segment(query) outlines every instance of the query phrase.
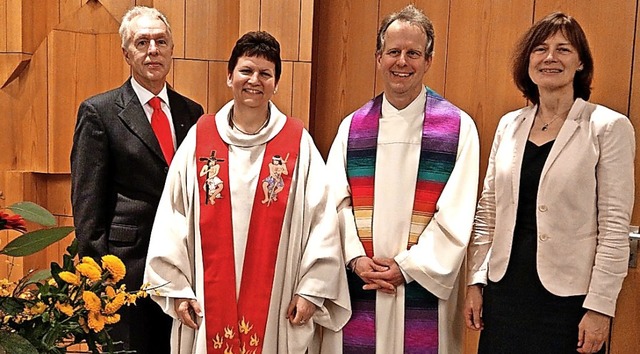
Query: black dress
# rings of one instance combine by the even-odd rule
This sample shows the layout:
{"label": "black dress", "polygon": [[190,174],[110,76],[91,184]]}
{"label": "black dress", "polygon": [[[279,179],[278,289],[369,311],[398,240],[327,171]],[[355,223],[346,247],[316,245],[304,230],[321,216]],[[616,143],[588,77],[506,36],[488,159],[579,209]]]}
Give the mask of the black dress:
{"label": "black dress", "polygon": [[560,297],[552,294],[545,289],[540,280],[536,268],[537,232],[536,216],[537,194],[542,169],[553,145],[553,141],[538,146],[528,140],[524,152],[521,173],[518,207],[511,254],[505,276],[498,282],[489,282],[483,293],[483,313],[484,329],[481,333],[478,354],[568,354],[577,352],[578,334],[578,325],[586,311],[582,306],[585,296]]}

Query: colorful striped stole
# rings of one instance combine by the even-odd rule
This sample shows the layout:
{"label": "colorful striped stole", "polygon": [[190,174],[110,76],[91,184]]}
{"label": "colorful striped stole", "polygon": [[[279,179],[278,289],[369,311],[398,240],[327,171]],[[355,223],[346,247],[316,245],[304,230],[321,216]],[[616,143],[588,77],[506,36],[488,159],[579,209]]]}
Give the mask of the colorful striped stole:
{"label": "colorful striped stole", "polygon": [[[435,92],[427,87],[425,111],[419,165],[409,238],[407,248],[415,244],[434,214],[438,199],[453,169],[456,160],[460,127],[460,110]],[[377,140],[382,103],[382,93],[354,113],[350,127],[347,148],[347,165],[346,169],[352,195],[352,202],[358,235],[364,246],[367,256],[374,256],[372,228]]]}

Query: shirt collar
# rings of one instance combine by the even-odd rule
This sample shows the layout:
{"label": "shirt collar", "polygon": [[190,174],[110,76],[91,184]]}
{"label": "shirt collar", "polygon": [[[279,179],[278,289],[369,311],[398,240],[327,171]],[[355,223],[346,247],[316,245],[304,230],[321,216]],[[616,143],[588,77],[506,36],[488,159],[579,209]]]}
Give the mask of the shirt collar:
{"label": "shirt collar", "polygon": [[[146,89],[136,81],[134,77],[131,77],[131,82],[133,89],[142,105],[147,104],[149,100],[156,96],[151,92]],[[161,91],[157,96],[164,102],[166,106],[170,108],[169,103],[166,82]]]}

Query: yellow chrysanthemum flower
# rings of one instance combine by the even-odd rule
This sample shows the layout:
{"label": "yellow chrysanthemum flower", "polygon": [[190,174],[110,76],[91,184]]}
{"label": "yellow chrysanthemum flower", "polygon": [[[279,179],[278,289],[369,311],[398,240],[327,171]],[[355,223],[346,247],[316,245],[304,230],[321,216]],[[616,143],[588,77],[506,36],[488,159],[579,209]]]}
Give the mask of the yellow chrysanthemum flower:
{"label": "yellow chrysanthemum flower", "polygon": [[105,314],[110,315],[115,313],[116,312],[124,305],[126,297],[126,293],[122,292],[120,292],[114,297],[112,301],[105,305],[104,312]]}
{"label": "yellow chrysanthemum flower", "polygon": [[67,283],[75,286],[79,286],[81,283],[80,278],[75,274],[67,271],[63,271],[58,274],[61,279]]}
{"label": "yellow chrysanthemum flower", "polygon": [[68,316],[69,317],[73,316],[74,313],[73,308],[70,304],[61,304],[60,302],[56,302],[55,307],[57,309],[62,313]]}
{"label": "yellow chrysanthemum flower", "polygon": [[48,283],[50,286],[57,287],[58,285],[56,281],[52,278],[51,277],[48,281]]}
{"label": "yellow chrysanthemum flower", "polygon": [[112,299],[116,296],[116,292],[114,288],[111,286],[106,286],[105,288],[105,292],[108,298],[108,299]]}
{"label": "yellow chrysanthemum flower", "polygon": [[114,314],[112,315],[104,316],[105,323],[108,324],[114,324],[120,321],[120,315],[118,314]]}
{"label": "yellow chrysanthemum flower", "polygon": [[102,275],[102,272],[100,268],[96,266],[89,263],[81,263],[76,266],[76,270],[83,276],[89,279],[90,282],[95,282],[100,280]]}
{"label": "yellow chrysanthemum flower", "polygon": [[28,315],[39,315],[43,313],[46,309],[46,305],[42,302],[37,302],[32,306],[25,309],[25,313]]}
{"label": "yellow chrysanthemum flower", "polygon": [[89,264],[102,271],[102,269],[98,263],[91,257],[86,256],[81,258],[81,265],[82,263],[86,264]]}
{"label": "yellow chrysanthemum flower", "polygon": [[88,327],[97,333],[103,330],[105,325],[105,319],[103,315],[99,312],[90,311],[87,317],[87,319]]}
{"label": "yellow chrysanthemum flower", "polygon": [[110,278],[112,282],[116,283],[122,280],[126,273],[126,268],[124,264],[117,256],[111,255],[106,255],[102,257],[102,264],[105,269],[110,273]]}
{"label": "yellow chrysanthemum flower", "polygon": [[85,291],[81,294],[85,304],[84,305],[85,309],[86,309],[93,312],[97,312],[101,311],[102,306],[101,305],[101,301],[99,297],[94,293],[90,291]]}

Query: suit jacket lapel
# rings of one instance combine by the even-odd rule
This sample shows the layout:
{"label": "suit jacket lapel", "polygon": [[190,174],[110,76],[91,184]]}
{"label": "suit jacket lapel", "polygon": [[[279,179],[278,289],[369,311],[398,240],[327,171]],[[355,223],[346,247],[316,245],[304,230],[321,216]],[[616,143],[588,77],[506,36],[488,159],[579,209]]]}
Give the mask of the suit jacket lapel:
{"label": "suit jacket lapel", "polygon": [[148,119],[136,94],[129,80],[121,87],[121,94],[115,103],[122,108],[118,116],[143,143],[159,158],[166,164],[166,162],[157,139],[152,129]]}
{"label": "suit jacket lapel", "polygon": [[554,142],[541,174],[541,182],[543,181],[546,174],[557,158],[562,150],[565,148],[571,139],[577,132],[580,127],[583,112],[586,105],[585,105],[583,100],[578,98],[574,103]]}
{"label": "suit jacket lapel", "polygon": [[525,108],[516,119],[513,129],[513,134],[512,141],[514,141],[511,174],[512,202],[517,203],[519,196],[520,177],[524,152],[530,131],[533,124],[535,113],[537,110],[537,106]]}
{"label": "suit jacket lapel", "polygon": [[169,87],[167,87],[167,91],[169,99],[169,105],[171,109],[171,113],[175,132],[176,140],[177,145],[179,146],[186,136],[191,126],[189,123],[189,111],[185,100],[178,94]]}

